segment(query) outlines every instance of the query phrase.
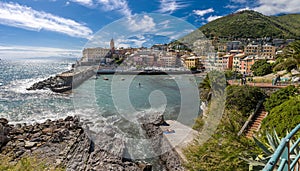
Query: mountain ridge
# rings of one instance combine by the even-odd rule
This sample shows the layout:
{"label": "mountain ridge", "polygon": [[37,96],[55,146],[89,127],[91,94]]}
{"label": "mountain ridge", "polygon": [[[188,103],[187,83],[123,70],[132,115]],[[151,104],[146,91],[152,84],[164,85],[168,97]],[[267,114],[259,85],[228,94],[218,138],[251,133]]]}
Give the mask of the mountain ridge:
{"label": "mountain ridge", "polygon": [[239,38],[258,38],[269,37],[273,38],[294,39],[300,39],[300,14],[288,14],[277,16],[267,16],[255,11],[245,10],[222,17],[210,22],[205,25],[201,26],[199,29],[206,37],[211,38],[216,37],[232,39]]}

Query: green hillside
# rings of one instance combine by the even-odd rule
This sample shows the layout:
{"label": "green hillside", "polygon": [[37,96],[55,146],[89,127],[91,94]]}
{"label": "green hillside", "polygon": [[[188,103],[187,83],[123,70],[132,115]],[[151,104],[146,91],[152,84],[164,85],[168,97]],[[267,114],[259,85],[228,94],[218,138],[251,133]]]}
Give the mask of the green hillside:
{"label": "green hillside", "polygon": [[264,37],[281,38],[289,38],[300,39],[300,14],[291,14],[279,16],[266,16],[260,13],[253,11],[242,11],[237,13],[231,14],[221,18],[215,20],[199,28],[207,37],[220,37],[232,39],[233,38],[260,38]]}

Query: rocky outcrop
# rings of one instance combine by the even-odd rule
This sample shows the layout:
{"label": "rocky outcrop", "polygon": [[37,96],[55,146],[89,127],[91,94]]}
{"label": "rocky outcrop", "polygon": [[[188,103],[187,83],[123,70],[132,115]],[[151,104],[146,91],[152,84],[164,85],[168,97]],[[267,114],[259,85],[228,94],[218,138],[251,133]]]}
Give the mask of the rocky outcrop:
{"label": "rocky outcrop", "polygon": [[139,120],[141,123],[142,128],[144,129],[154,151],[157,155],[161,166],[160,170],[166,170],[171,171],[176,170],[180,171],[185,169],[182,165],[181,160],[179,156],[172,146],[170,144],[167,139],[163,136],[163,132],[159,126],[165,124],[165,122],[162,114],[146,114],[148,115],[143,115]]}
{"label": "rocky outcrop", "polygon": [[60,78],[57,76],[53,77],[50,77],[46,79],[33,84],[31,87],[27,88],[27,90],[37,90],[48,89],[55,88],[59,87],[64,86],[66,85],[65,81]]}
{"label": "rocky outcrop", "polygon": [[69,117],[55,121],[48,120],[40,124],[28,125],[24,124],[10,125],[6,119],[0,119],[0,154],[12,157],[12,161],[17,161],[25,156],[34,156],[42,160],[51,165],[58,166],[62,166],[71,171],[92,170],[128,170],[133,171],[146,170],[151,170],[151,165],[141,161],[133,161],[123,158],[123,154],[125,151],[125,142],[119,137],[114,135],[115,129],[107,125],[103,125],[103,130],[96,134],[94,134],[87,129],[83,129],[82,123],[80,122],[78,117]]}

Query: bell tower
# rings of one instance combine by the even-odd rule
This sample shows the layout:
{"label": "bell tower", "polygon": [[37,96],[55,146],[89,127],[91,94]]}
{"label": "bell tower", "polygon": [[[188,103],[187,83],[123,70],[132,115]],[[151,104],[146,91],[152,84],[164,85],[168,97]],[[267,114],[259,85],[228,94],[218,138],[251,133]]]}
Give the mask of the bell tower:
{"label": "bell tower", "polygon": [[115,47],[113,37],[110,42],[110,49],[112,53],[114,53]]}

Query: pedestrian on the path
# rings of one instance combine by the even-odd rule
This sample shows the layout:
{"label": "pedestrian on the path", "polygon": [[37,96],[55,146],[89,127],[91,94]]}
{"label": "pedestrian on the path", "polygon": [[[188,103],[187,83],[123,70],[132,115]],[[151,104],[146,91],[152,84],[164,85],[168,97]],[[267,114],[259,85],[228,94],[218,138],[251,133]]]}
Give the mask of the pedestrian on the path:
{"label": "pedestrian on the path", "polygon": [[246,77],[247,76],[243,75],[242,79],[241,82],[242,80],[242,85],[245,85],[246,83]]}
{"label": "pedestrian on the path", "polygon": [[280,82],[280,75],[276,75],[275,82],[274,80],[274,85],[277,85],[278,82]]}

